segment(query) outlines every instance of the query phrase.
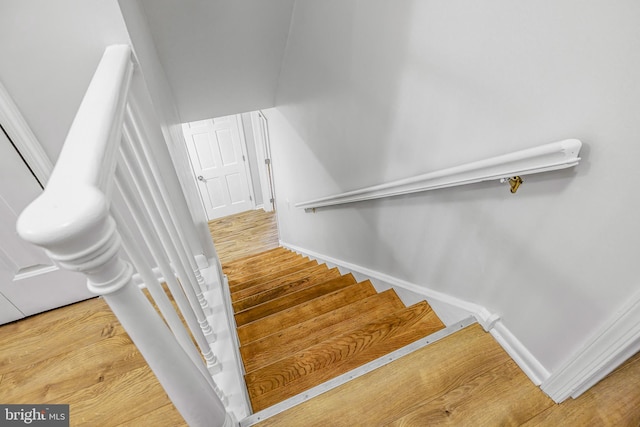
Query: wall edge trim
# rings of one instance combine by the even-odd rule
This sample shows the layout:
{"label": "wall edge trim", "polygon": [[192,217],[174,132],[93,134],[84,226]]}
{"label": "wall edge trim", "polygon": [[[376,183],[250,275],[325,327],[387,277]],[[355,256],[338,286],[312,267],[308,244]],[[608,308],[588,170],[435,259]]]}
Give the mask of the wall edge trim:
{"label": "wall edge trim", "polygon": [[542,390],[556,402],[561,402],[570,397],[576,398],[598,382],[615,369],[626,360],[640,350],[640,292],[638,292],[608,319],[601,328],[596,331],[583,347],[576,352],[558,369],[548,378],[541,385]]}
{"label": "wall edge trim", "polygon": [[42,185],[45,186],[53,170],[53,164],[51,160],[45,152],[40,142],[32,131],[24,117],[1,81],[0,83],[0,122],[8,135],[35,175]]}

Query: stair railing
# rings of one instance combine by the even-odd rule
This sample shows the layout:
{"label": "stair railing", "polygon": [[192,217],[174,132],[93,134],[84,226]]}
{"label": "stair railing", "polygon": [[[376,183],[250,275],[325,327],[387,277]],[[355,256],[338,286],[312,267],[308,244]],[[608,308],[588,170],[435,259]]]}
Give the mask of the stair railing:
{"label": "stair railing", "polygon": [[314,211],[319,208],[428,191],[494,180],[510,184],[511,193],[515,193],[523,182],[521,177],[528,175],[574,167],[580,162],[579,154],[582,144],[579,139],[567,139],[486,159],[394,181],[311,200],[296,203],[295,207],[302,208],[306,211]]}
{"label": "stair railing", "polygon": [[[221,368],[209,345],[216,337],[207,320],[207,302],[203,295],[204,281],[186,237],[185,228],[194,226],[183,207],[177,210],[163,182],[164,176],[155,162],[134,101],[128,94],[134,68],[130,46],[116,45],[106,49],[78,111],[45,191],[20,215],[17,231],[24,239],[45,249],[48,255],[62,268],[83,273],[92,292],[103,297],[143,356],[185,421],[191,426],[230,426],[236,423],[224,407],[225,397],[211,376]],[[150,263],[150,257],[155,262],[197,345],[192,341]],[[161,315],[157,313],[152,304],[133,280],[136,271],[142,279]],[[134,231],[143,237],[137,238]]]}

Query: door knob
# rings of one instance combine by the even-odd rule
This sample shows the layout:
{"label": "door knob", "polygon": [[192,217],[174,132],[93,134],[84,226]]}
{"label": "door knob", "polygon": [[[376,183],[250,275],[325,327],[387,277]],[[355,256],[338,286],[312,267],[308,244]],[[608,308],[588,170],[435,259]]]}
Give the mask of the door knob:
{"label": "door knob", "polygon": [[204,177],[201,175],[200,174],[197,178],[198,180],[203,182],[206,181]]}

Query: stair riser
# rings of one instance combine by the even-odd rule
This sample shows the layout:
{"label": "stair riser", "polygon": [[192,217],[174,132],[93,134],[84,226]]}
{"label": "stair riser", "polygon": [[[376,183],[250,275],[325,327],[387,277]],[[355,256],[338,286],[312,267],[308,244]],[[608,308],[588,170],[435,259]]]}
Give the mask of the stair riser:
{"label": "stair riser", "polygon": [[246,324],[287,309],[346,287],[355,284],[355,280],[352,275],[346,276],[339,276],[339,272],[335,269],[332,274],[338,277],[285,296],[264,303],[241,312],[235,315],[236,323],[239,326]]}
{"label": "stair riser", "polygon": [[375,290],[369,282],[363,282],[349,287],[285,311],[256,321],[238,328],[238,335],[241,345],[245,345],[252,341],[259,339],[277,332],[281,330],[344,306],[375,294]]}
{"label": "stair riser", "polygon": [[289,294],[340,276],[337,269],[330,270],[324,265],[305,270],[310,272],[306,275],[300,274],[285,276],[291,278],[284,281],[282,277],[278,280],[268,282],[260,286],[255,286],[245,290],[237,292],[234,296],[246,296],[236,299],[233,303],[233,308],[235,313],[245,310],[252,307]]}

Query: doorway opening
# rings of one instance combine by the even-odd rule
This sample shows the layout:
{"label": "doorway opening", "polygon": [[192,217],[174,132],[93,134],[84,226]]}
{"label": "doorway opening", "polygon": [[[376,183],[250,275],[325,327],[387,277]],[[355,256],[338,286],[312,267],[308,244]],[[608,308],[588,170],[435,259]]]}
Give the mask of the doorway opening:
{"label": "doorway opening", "polygon": [[259,111],[202,120],[181,124],[190,160],[194,184],[198,190],[203,207],[209,221],[251,210],[262,209],[267,212],[274,211],[275,207],[270,145],[269,144],[268,123],[263,113]]}

